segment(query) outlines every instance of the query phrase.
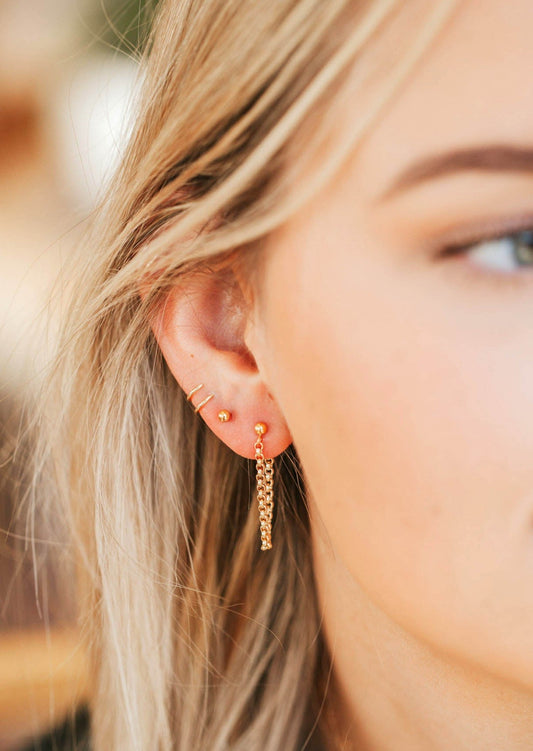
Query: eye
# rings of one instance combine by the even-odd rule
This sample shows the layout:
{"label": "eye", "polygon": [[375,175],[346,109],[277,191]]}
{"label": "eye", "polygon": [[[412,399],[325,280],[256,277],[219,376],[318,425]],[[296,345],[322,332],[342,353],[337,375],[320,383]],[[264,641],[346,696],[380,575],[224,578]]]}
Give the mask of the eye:
{"label": "eye", "polygon": [[526,229],[516,232],[492,237],[482,238],[474,242],[457,246],[449,246],[442,251],[441,255],[446,256],[462,255],[469,258],[469,263],[489,271],[512,273],[522,268],[533,269],[533,229]]}

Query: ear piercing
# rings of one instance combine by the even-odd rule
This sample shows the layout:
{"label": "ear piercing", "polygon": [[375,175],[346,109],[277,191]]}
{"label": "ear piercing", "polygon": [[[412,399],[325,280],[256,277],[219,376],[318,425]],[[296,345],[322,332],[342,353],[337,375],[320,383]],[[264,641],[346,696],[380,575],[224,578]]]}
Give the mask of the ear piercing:
{"label": "ear piercing", "polygon": [[[225,409],[221,409],[218,413],[218,419],[222,422],[228,422],[231,418],[231,413]],[[214,397],[214,393],[210,393],[210,394],[197,404],[193,412],[198,413],[205,404],[207,404],[210,399]],[[196,386],[188,393],[187,397],[187,401],[191,402],[192,398],[197,391],[203,388],[204,384],[201,383]]]}
{"label": "ear piercing", "polygon": [[191,401],[192,397],[198,390],[204,386],[204,384],[202,383],[200,383],[192,389],[191,390],[188,394],[187,397],[187,401]]}
{"label": "ear piercing", "polygon": [[[212,392],[206,397],[194,408],[194,413],[198,413],[203,406],[208,403],[209,400],[215,396]],[[205,385],[201,383],[195,387],[191,390],[187,396],[187,401],[190,402],[194,394]]]}
{"label": "ear piercing", "polygon": [[[265,422],[259,422],[254,425],[254,430],[257,437],[254,443],[256,466],[257,498],[259,512],[261,547],[261,551],[272,549],[272,542],[271,538],[273,510],[274,503],[273,494],[274,458],[264,458],[262,437],[269,430]],[[226,409],[221,409],[217,415],[220,422],[228,422],[233,415]],[[211,393],[193,409],[196,414],[215,395]],[[193,395],[205,385],[201,382],[187,394],[187,401],[191,402]]]}

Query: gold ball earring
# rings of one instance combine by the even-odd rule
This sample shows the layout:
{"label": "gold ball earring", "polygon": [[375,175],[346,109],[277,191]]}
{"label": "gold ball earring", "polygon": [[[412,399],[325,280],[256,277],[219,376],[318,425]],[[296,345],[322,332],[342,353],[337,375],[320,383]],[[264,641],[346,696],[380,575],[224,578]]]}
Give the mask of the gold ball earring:
{"label": "gold ball earring", "polygon": [[257,422],[254,428],[257,437],[254,444],[256,464],[257,498],[258,502],[260,525],[261,550],[267,550],[272,548],[272,542],[271,538],[273,510],[274,503],[273,498],[273,488],[274,462],[273,458],[266,459],[263,452],[263,448],[262,436],[266,433],[268,429],[266,424],[262,422]]}
{"label": "gold ball earring", "polygon": [[218,413],[218,419],[222,422],[226,422],[230,420],[231,418],[231,414],[228,410],[224,409],[221,409]]}

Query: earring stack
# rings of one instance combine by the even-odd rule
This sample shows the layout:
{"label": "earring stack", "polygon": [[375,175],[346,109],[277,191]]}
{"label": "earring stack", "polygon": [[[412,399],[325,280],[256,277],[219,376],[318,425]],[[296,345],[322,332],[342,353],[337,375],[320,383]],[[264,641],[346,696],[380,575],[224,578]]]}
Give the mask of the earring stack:
{"label": "earring stack", "polygon": [[[261,551],[272,549],[272,523],[274,502],[273,498],[274,458],[265,458],[262,438],[268,429],[266,424],[262,422],[257,422],[254,428],[257,437],[254,444],[256,467],[257,499],[259,514]],[[233,415],[226,409],[221,409],[217,415],[220,422],[228,422]],[[193,412],[197,413],[215,396],[211,393],[195,406]],[[198,384],[187,394],[187,401],[192,402],[193,395],[202,388],[204,384]]]}

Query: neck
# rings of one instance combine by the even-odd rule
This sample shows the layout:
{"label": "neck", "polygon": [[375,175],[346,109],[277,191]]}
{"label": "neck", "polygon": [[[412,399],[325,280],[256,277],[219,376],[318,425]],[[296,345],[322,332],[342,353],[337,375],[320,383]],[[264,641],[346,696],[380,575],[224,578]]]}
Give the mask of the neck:
{"label": "neck", "polygon": [[314,557],[319,599],[326,641],[333,656],[334,673],[333,688],[334,702],[329,701],[331,717],[326,727],[336,727],[335,739],[330,736],[328,747],[354,751],[458,751],[484,751],[488,748],[496,748],[500,751],[525,751],[531,749],[533,736],[533,691],[506,681],[475,666],[457,661],[405,631],[372,602],[338,559],[334,558],[319,539],[314,539]]}

